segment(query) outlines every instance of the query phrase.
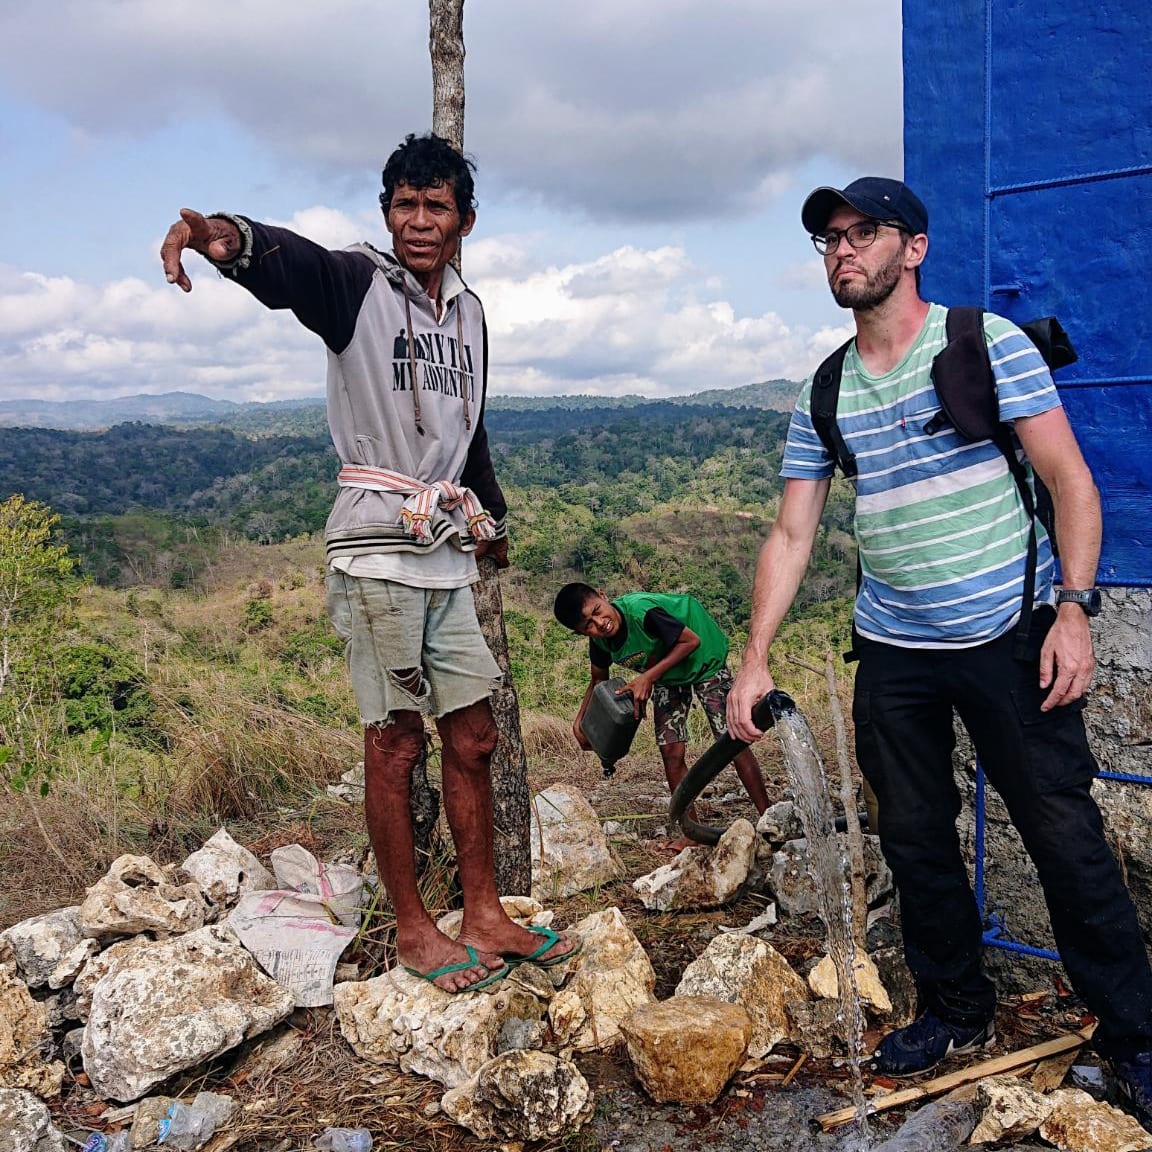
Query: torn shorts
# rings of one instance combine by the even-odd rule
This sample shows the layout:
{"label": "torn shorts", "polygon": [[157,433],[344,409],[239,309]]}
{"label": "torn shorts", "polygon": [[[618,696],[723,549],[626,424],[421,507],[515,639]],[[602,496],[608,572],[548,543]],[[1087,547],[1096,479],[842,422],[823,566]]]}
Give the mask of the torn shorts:
{"label": "torn shorts", "polygon": [[[386,580],[350,576],[340,571],[330,571],[326,578],[327,608],[331,621],[345,645],[345,656],[362,720],[365,725],[387,725],[396,711],[419,711],[437,718],[487,698],[501,679],[500,669],[487,647],[477,619],[472,588],[422,589]],[[420,669],[419,683],[396,674],[415,669]]]}

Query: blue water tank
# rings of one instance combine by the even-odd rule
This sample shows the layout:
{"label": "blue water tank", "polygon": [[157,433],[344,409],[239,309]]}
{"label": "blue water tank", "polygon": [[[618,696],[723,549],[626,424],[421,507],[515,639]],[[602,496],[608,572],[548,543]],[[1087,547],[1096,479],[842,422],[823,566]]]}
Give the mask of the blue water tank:
{"label": "blue water tank", "polygon": [[1146,0],[1114,0],[1090,6],[1068,0],[904,0],[905,179],[923,198],[930,212],[930,248],[923,279],[925,297],[949,305],[976,303],[1019,322],[1050,313],[1059,316],[1080,355],[1079,363],[1060,371],[1056,384],[1100,490],[1104,508],[1104,540],[1099,579],[1102,585],[1152,586],[1152,242],[1152,38]]}

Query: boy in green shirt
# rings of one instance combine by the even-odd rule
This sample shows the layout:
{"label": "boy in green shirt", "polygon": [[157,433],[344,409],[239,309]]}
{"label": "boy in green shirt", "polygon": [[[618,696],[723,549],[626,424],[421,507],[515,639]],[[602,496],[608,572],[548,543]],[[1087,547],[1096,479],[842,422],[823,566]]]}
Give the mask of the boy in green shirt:
{"label": "boy in green shirt", "polygon": [[[726,665],[729,647],[727,637],[696,598],[687,594],[629,593],[611,600],[586,583],[567,583],[555,598],[554,615],[562,625],[589,639],[590,681],[572,728],[580,747],[590,750],[580,726],[596,685],[608,679],[613,662],[639,673],[622,691],[631,691],[636,718],[642,717],[647,701],[652,698],[656,737],[670,791],[674,791],[686,772],[687,722],[693,691],[703,708],[715,737],[727,734],[725,707],[732,679]],[[767,798],[757,759],[748,748],[734,760],[735,769],[759,814],[767,808]],[[693,842],[681,836],[667,845],[677,851]],[[699,819],[690,807],[688,817]]]}

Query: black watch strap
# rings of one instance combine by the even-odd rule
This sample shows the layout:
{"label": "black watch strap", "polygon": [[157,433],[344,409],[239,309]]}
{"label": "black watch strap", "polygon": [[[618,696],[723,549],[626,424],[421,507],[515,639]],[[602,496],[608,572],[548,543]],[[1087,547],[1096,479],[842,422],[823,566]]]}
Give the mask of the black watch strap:
{"label": "black watch strap", "polygon": [[1070,603],[1078,604],[1088,616],[1095,617],[1100,613],[1102,604],[1101,599],[1101,594],[1098,588],[1086,589],[1082,590],[1062,588],[1057,591],[1057,604]]}

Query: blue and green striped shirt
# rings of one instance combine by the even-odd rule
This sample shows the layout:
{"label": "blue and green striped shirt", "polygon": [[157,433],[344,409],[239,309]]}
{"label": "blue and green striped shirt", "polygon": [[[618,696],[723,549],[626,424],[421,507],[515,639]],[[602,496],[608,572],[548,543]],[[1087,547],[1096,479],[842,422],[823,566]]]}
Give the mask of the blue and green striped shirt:
{"label": "blue and green striped shirt", "polygon": [[[930,378],[932,360],[946,344],[944,307],[932,304],[920,334],[899,365],[883,376],[869,376],[852,345],[845,359],[836,421],[857,462],[855,532],[860,551],[862,582],[856,601],[855,625],[862,636],[899,646],[948,648],[978,645],[997,637],[1013,626],[1019,615],[1030,525],[1005,459],[992,441],[966,441],[950,425],[930,436],[923,429],[941,407]],[[1060,402],[1048,368],[1030,340],[1008,320],[986,313],[984,327],[995,378],[1001,419],[1007,423],[1058,407]],[[835,466],[811,424],[811,380],[801,392],[789,428],[781,476],[815,481],[831,476]],[[1048,537],[1039,524],[1035,603],[1052,603],[1053,559]]]}

